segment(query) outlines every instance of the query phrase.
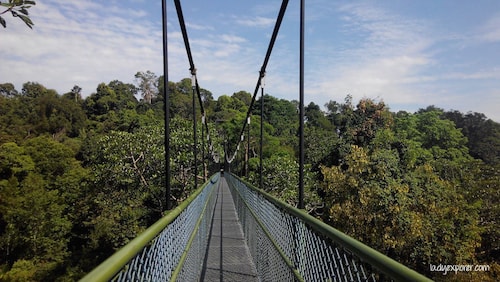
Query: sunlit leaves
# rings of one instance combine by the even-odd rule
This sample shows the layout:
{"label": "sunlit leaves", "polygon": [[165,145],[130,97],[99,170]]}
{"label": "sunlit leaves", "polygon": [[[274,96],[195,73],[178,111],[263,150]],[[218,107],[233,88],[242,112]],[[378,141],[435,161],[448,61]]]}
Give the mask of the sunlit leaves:
{"label": "sunlit leaves", "polygon": [[423,271],[427,271],[425,265],[434,261],[450,261],[458,263],[471,262],[474,258],[474,250],[478,247],[479,231],[477,224],[477,211],[465,199],[453,182],[442,178],[428,162],[413,169],[405,166],[397,151],[385,148],[369,150],[354,145],[345,160],[346,166],[321,167],[324,180],[322,186],[330,220],[332,225],[405,263]]}
{"label": "sunlit leaves", "polygon": [[[0,146],[0,221],[2,225],[0,232],[0,251],[5,254],[1,262],[13,264],[11,271],[7,272],[4,277],[11,279],[19,279],[19,277],[31,277],[30,280],[47,280],[53,273],[69,256],[68,244],[70,231],[72,227],[68,212],[74,198],[66,197],[67,187],[59,181],[63,178],[70,182],[78,182],[81,187],[81,179],[70,179],[81,177],[70,172],[82,169],[72,155],[72,151],[61,144],[49,138],[43,137],[37,137],[19,146],[13,143],[5,143]],[[18,269],[21,265],[26,266],[33,265],[30,271],[22,272]]]}
{"label": "sunlit leaves", "polygon": [[35,164],[32,159],[32,158],[27,155],[23,147],[20,147],[16,144],[11,142],[0,145],[0,179],[8,179],[12,177],[16,177],[18,179],[23,179],[27,174],[35,169]]}

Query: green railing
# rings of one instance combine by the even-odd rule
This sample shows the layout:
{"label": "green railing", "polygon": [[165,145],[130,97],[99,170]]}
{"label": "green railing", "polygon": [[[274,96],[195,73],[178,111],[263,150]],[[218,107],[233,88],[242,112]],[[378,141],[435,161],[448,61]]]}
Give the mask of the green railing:
{"label": "green railing", "polygon": [[225,174],[230,186],[243,230],[260,278],[265,281],[386,281],[432,281],[426,277],[358,241],[304,212],[279,200],[239,178],[231,174]]}
{"label": "green railing", "polygon": [[[283,202],[260,190],[228,172],[226,176],[249,249],[261,281],[431,281],[424,276],[339,231],[304,212]],[[219,185],[220,174],[215,174],[210,180],[197,190],[185,201],[101,264],[80,281],[199,281],[207,248],[209,232],[216,200],[215,188]]]}
{"label": "green railing", "polygon": [[208,236],[216,199],[215,187],[219,184],[220,174],[213,174],[212,178],[178,206],[106,260],[84,277],[81,281],[171,281],[180,280],[187,281],[196,279],[200,274],[207,246]]}

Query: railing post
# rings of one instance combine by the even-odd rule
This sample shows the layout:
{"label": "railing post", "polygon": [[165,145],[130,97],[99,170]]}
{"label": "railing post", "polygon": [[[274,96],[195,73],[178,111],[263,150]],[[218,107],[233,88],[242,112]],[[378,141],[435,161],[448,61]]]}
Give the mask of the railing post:
{"label": "railing post", "polygon": [[202,121],[201,126],[201,134],[202,146],[202,150],[201,155],[202,153],[201,161],[202,159],[203,175],[203,180],[205,183],[206,179],[206,175],[205,156],[205,140],[204,133],[205,117],[204,113],[202,113],[201,120]]}
{"label": "railing post", "polygon": [[260,76],[261,96],[261,103],[260,112],[261,116],[260,127],[260,176],[260,188],[263,189],[263,141],[264,111],[264,82],[265,72],[261,71]]}
{"label": "railing post", "polygon": [[246,177],[249,177],[249,168],[250,150],[250,117],[247,117],[247,127],[248,125],[247,132],[247,144],[245,162],[245,173]]}
{"label": "railing post", "polygon": [[196,101],[195,97],[196,93],[196,70],[195,68],[191,68],[192,80],[192,107],[193,107],[192,111],[193,117],[193,142],[194,164],[194,189],[196,190],[198,186],[198,170],[197,151],[197,127],[196,122],[197,124],[196,113],[196,105],[195,101]]}

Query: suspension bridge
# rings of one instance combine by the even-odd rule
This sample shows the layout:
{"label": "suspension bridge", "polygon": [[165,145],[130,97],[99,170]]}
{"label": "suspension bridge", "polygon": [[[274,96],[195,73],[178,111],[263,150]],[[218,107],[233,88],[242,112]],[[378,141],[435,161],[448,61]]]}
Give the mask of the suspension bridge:
{"label": "suspension bridge", "polygon": [[[183,202],[171,210],[170,193],[168,87],[165,87],[165,112],[166,204],[168,211],[166,215],[86,275],[81,281],[431,281],[422,275],[315,218],[304,211],[303,188],[303,170],[304,150],[303,133],[304,109],[303,98],[304,0],[301,0],[300,54],[299,149],[299,175],[297,208],[285,203],[265,192],[262,186],[262,152],[260,156],[260,184],[258,188],[228,171],[217,171],[202,185],[198,186],[197,158],[198,148],[195,105],[197,95],[201,114],[203,149],[207,139],[210,150],[214,147],[211,143],[199,86],[181,6],[179,0],[174,1],[190,65],[193,95],[193,125],[194,179],[196,190]],[[245,139],[245,128],[250,124],[250,114],[258,92],[264,93],[263,85],[266,69],[288,2],[283,0],[265,58],[257,82],[251,104],[241,131],[240,140],[232,154],[227,148],[223,158],[211,151],[212,156],[218,167],[229,168]],[[164,85],[168,85],[168,69],[166,15],[166,3],[163,1]],[[261,149],[263,133],[261,120]],[[264,105],[262,98],[261,111]]]}

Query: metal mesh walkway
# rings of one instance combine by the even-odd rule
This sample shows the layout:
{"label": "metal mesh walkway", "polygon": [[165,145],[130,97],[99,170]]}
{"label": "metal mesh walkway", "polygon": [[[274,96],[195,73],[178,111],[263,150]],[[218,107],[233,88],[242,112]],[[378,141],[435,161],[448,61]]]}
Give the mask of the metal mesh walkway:
{"label": "metal mesh walkway", "polygon": [[218,195],[211,228],[209,236],[208,251],[205,258],[203,270],[201,276],[201,281],[258,281],[256,270],[254,265],[251,259],[250,254],[243,235],[241,226],[238,220],[233,200],[227,182],[222,177],[217,190]]}

